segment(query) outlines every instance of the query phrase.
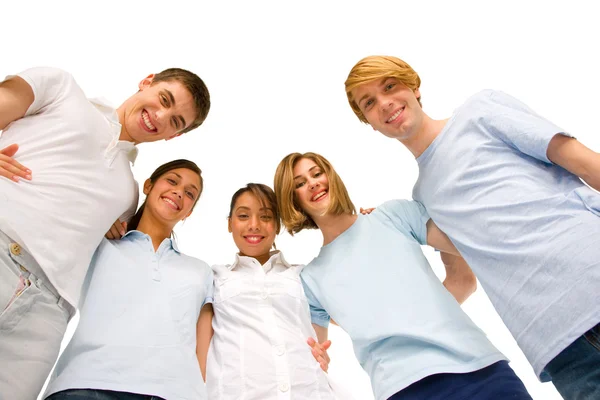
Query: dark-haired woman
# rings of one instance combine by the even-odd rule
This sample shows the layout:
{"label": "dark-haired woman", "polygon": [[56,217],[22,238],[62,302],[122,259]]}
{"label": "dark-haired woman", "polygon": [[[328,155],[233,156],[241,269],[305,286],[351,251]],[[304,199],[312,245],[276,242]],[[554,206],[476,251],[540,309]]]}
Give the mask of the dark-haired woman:
{"label": "dark-haired woman", "polygon": [[72,339],[57,363],[46,393],[47,398],[54,400],[69,399],[126,400],[159,399],[207,399],[201,372],[203,365],[196,353],[196,332],[204,322],[201,310],[205,303],[212,301],[212,270],[203,261],[181,254],[171,237],[174,226],[190,215],[202,191],[201,171],[194,163],[186,160],[176,160],[159,167],[145,183],[143,189],[146,199],[129,225],[129,230],[120,241],[103,240],[95,254],[86,280],[79,324]]}

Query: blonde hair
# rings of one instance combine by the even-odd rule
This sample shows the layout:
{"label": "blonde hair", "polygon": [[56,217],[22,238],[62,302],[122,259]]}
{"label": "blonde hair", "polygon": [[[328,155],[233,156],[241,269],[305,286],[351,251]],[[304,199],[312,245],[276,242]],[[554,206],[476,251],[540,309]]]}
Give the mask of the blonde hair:
{"label": "blonde hair", "polygon": [[328,192],[330,199],[330,204],[327,213],[331,213],[335,215],[350,214],[356,214],[356,209],[351,201],[346,188],[343,182],[327,159],[320,155],[312,152],[302,153],[292,153],[283,158],[279,164],[276,171],[274,181],[274,187],[281,219],[287,231],[292,235],[305,229],[318,229],[318,227],[312,218],[304,212],[298,203],[295,195],[294,172],[294,168],[300,159],[307,159],[311,160],[324,172],[328,179],[329,185]]}
{"label": "blonde hair", "polygon": [[[398,58],[390,56],[369,56],[360,60],[351,70],[345,82],[345,89],[349,104],[357,117],[364,123],[369,123],[356,103],[351,92],[360,85],[384,78],[395,78],[410,89],[414,91],[420,88],[421,81],[419,76],[409,64]],[[422,100],[418,97],[419,105]]]}

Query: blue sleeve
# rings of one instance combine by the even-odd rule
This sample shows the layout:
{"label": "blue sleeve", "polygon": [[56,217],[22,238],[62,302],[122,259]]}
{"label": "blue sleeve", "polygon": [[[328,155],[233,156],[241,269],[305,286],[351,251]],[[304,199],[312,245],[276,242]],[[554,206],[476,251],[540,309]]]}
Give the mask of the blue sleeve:
{"label": "blue sleeve", "polygon": [[328,328],[330,317],[328,313],[324,309],[316,298],[301,274],[301,279],[305,294],[307,298],[309,305],[311,318],[311,322],[325,328]]}
{"label": "blue sleeve", "polygon": [[406,200],[405,199],[388,201],[379,206],[376,211],[384,213],[391,221],[395,227],[406,235],[415,239],[420,245],[427,245],[427,230],[426,226],[427,222],[430,218],[424,206],[419,201]]}
{"label": "blue sleeve", "polygon": [[485,110],[481,123],[488,128],[490,132],[507,144],[525,154],[547,163],[552,163],[547,157],[548,145],[554,136],[559,133],[570,137],[572,136],[548,120],[540,116],[522,102],[500,91],[489,91],[482,92],[481,105]]}

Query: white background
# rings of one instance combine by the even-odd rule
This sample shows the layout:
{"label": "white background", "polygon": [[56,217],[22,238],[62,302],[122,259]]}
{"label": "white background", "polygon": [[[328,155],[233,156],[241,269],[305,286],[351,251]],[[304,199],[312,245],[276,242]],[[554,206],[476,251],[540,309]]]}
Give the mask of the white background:
{"label": "white background", "polygon": [[[211,91],[212,108],[205,125],[173,141],[142,145],[133,171],[140,184],[159,164],[179,157],[196,161],[203,171],[205,190],[193,216],[177,229],[181,250],[212,263],[230,263],[236,250],[226,228],[227,207],[234,191],[250,181],[271,184],[277,163],[289,152],[316,151],[329,159],[344,180],[356,206],[375,206],[391,198],[408,198],[417,176],[416,163],[400,143],[384,137],[358,121],[346,102],[343,83],[351,67],[364,55],[391,54],[407,60],[421,74],[424,111],[434,118],[445,118],[472,93],[484,88],[498,89],[511,93],[597,151],[600,147],[597,122],[600,62],[597,56],[600,25],[587,2],[482,1],[364,1],[360,2],[290,1],[168,1],[15,1],[3,2],[0,11],[0,75],[4,76],[37,65],[59,66],[71,72],[89,97],[103,96],[117,106],[137,89],[137,83],[148,74],[173,66],[191,69],[203,78]],[[481,287],[463,307],[499,349],[505,353],[535,399],[561,399],[551,384],[540,384],[519,349],[490,304]],[[331,327],[331,375],[362,399],[372,399],[368,378],[356,362],[347,336],[338,327]],[[307,263],[317,254],[322,238],[316,230],[292,237],[283,233],[276,242],[292,263]],[[443,267],[432,250],[424,249],[435,271],[443,277]]]}

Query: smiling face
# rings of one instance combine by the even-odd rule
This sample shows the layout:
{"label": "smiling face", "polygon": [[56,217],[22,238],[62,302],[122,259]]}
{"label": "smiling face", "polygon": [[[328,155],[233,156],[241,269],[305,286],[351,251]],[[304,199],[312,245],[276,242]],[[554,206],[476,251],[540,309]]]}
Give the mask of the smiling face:
{"label": "smiling face", "polygon": [[268,204],[263,204],[251,191],[246,191],[239,196],[235,202],[230,218],[228,220],[228,228],[241,255],[246,256],[253,257],[264,263],[269,257],[270,250],[273,246],[277,231],[277,226],[273,211]]}
{"label": "smiling face", "polygon": [[389,137],[401,140],[409,140],[418,134],[424,121],[424,113],[418,100],[420,96],[419,89],[411,90],[396,78],[389,77],[376,80],[360,85],[351,91],[352,97],[367,121],[374,129]]}
{"label": "smiling face", "polygon": [[149,179],[144,183],[144,192],[147,196],[144,213],[149,213],[156,219],[162,221],[169,226],[173,227],[176,223],[184,219],[190,215],[201,191],[201,185],[200,176],[195,172],[186,168],[178,168],[169,171],[160,176],[153,185]]}
{"label": "smiling face", "polygon": [[294,185],[294,194],[297,202],[301,209],[313,218],[324,215],[329,208],[330,203],[329,182],[326,174],[313,160],[306,158],[300,158],[293,167]]}
{"label": "smiling face", "polygon": [[154,75],[150,75],[139,83],[139,91],[123,103],[117,110],[122,127],[120,139],[137,143],[151,142],[163,139],[168,140],[179,135],[193,122],[197,115],[196,108],[191,93],[179,81],[162,81],[152,85]]}

